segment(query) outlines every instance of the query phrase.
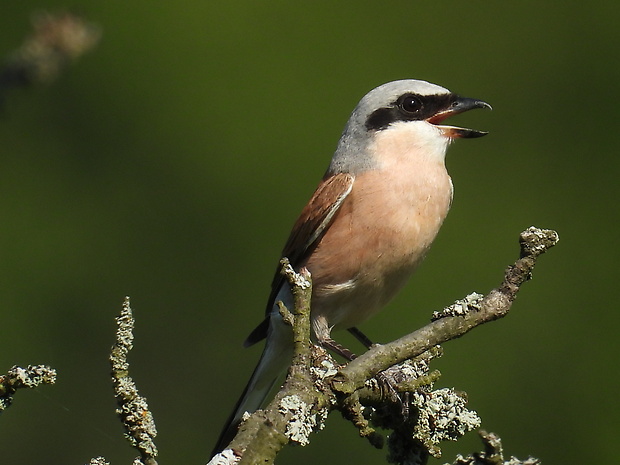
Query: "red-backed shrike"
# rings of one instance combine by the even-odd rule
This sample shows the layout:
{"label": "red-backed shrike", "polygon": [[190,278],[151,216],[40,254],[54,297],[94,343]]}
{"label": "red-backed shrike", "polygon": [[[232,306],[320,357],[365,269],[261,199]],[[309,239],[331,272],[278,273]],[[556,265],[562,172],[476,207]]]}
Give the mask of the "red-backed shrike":
{"label": "red-backed shrike", "polygon": [[[447,214],[452,200],[453,187],[444,162],[447,147],[454,138],[473,138],[483,136],[487,132],[442,125],[443,120],[452,115],[476,108],[491,108],[485,101],[460,97],[439,86],[420,80],[400,80],[377,87],[364,96],[350,116],[327,171],[315,192],[301,213],[282,252],[296,270],[307,266],[313,281],[311,312],[313,333],[317,342],[331,348],[340,348],[331,338],[331,329],[351,329],[377,312],[396,294],[423,259]],[[290,309],[293,305],[290,287],[278,270],[273,281],[265,319],[246,339],[246,347],[266,338],[266,344],[259,362],[218,441],[214,453],[223,450],[234,436],[243,414],[258,409],[281,374],[290,363],[293,345],[291,328],[283,322],[276,302],[281,301]]]}

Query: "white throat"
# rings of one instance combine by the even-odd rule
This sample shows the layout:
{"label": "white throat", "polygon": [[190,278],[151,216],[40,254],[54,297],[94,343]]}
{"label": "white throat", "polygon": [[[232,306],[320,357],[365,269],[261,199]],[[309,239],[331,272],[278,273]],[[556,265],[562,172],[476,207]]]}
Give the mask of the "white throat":
{"label": "white throat", "polygon": [[384,166],[396,164],[404,168],[409,167],[415,168],[416,164],[437,164],[444,165],[446,151],[451,139],[444,136],[439,128],[425,121],[396,122],[386,129],[378,132],[373,136],[373,142],[369,147],[376,166]]}

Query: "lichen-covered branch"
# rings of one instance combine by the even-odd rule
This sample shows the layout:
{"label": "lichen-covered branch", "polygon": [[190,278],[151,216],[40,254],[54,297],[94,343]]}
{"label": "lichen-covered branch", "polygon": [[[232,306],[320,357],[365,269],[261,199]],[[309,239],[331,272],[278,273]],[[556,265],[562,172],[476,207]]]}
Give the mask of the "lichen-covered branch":
{"label": "lichen-covered branch", "polygon": [[95,457],[97,458],[93,458],[89,461],[88,465],[111,465],[106,460],[104,457]]}
{"label": "lichen-covered branch", "polygon": [[150,411],[145,397],[141,396],[134,381],[129,375],[129,364],[127,360],[128,354],[133,347],[133,330],[135,321],[133,317],[128,296],[124,302],[120,315],[116,318],[117,324],[116,340],[111,351],[110,359],[115,396],[118,404],[117,412],[123,423],[126,432],[125,435],[130,442],[140,453],[140,462],[133,462],[148,465],[157,465],[156,457],[158,453],[154,440],[157,433],[153,417]]}
{"label": "lichen-covered branch", "polygon": [[42,365],[30,365],[25,368],[14,366],[4,375],[0,375],[0,413],[10,406],[13,401],[13,396],[18,389],[29,388],[35,388],[43,384],[54,384],[56,380],[56,371],[48,366]]}
{"label": "lichen-covered branch", "polygon": [[[426,463],[429,455],[440,456],[438,442],[446,440],[454,440],[481,424],[476,413],[467,409],[465,395],[452,389],[431,389],[440,374],[429,369],[430,360],[441,355],[439,344],[461,336],[479,325],[506,316],[522,284],[529,279],[537,258],[559,240],[556,232],[532,227],[520,234],[521,254],[519,259],[506,270],[502,283],[487,295],[472,294],[435,314],[428,325],[392,343],[375,347],[346,365],[338,367],[330,355],[311,342],[309,317],[311,289],[310,277],[305,269],[296,274],[287,261],[283,261],[283,271],[291,284],[295,300],[295,309],[280,308],[284,319],[292,324],[295,342],[295,356],[284,385],[270,404],[264,409],[249,415],[241,425],[238,434],[227,449],[213,458],[209,464],[272,464],[279,450],[290,441],[304,446],[308,441],[310,432],[321,429],[327,413],[339,409],[374,446],[381,447],[384,442],[371,425],[391,429],[388,458],[393,464]],[[490,461],[502,457],[489,449],[484,453],[490,458],[485,462],[459,462],[454,464],[486,465],[492,463],[507,465],[513,462]],[[398,403],[383,390],[386,381],[392,390],[401,393]],[[483,436],[486,445],[493,444],[489,436]],[[478,461],[483,455],[479,453],[472,456]],[[514,464],[533,465],[535,461]],[[374,377],[381,372],[380,381]]]}
{"label": "lichen-covered branch", "polygon": [[329,401],[316,385],[329,374],[335,373],[333,360],[321,349],[317,351],[310,340],[310,298],[312,289],[309,273],[304,268],[297,274],[285,258],[282,263],[282,272],[291,283],[295,305],[294,313],[282,305],[280,311],[285,321],[293,326],[294,350],[293,361],[284,384],[273,400],[264,410],[260,410],[251,415],[243,422],[237,435],[230,445],[228,449],[212,458],[210,465],[235,463],[248,464],[258,463],[267,464],[272,463],[280,449],[290,441],[304,446],[308,443],[310,433],[321,426],[328,413]]}
{"label": "lichen-covered branch", "polygon": [[465,457],[459,455],[451,465],[541,465],[540,459],[529,457],[523,461],[513,457],[507,460],[504,459],[502,443],[500,437],[494,433],[488,433],[482,429],[479,433],[485,449],[483,452],[478,452]]}
{"label": "lichen-covered branch", "polygon": [[467,307],[462,315],[454,315],[454,305],[449,307],[444,314],[434,314],[435,320],[424,327],[388,344],[375,347],[343,367],[334,379],[334,388],[341,393],[350,393],[362,387],[366,381],[385,369],[421,354],[435,346],[463,335],[479,325],[504,317],[510,309],[522,284],[530,279],[532,271],[538,257],[558,242],[559,238],[556,232],[532,227],[520,233],[521,256],[517,261],[506,269],[503,283],[484,297],[477,295],[473,298],[469,297],[455,304],[460,308]]}

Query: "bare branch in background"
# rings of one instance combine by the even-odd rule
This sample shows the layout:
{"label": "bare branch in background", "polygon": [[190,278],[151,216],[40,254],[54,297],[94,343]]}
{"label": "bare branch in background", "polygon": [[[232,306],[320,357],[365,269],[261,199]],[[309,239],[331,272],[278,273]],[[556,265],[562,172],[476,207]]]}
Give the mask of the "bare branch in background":
{"label": "bare branch in background", "polygon": [[0,97],[4,96],[9,89],[49,83],[56,79],[66,67],[82,55],[96,46],[101,39],[101,29],[78,15],[67,12],[56,13],[40,12],[32,16],[32,33],[27,37],[19,48],[8,54],[0,71]]}

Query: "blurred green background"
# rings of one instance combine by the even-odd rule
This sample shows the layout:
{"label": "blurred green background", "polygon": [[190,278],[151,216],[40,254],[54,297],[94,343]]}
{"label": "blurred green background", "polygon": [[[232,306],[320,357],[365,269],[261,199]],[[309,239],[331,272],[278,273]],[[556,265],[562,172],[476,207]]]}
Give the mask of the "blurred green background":
{"label": "blurred green background", "polygon": [[[507,455],[538,456],[545,463],[616,463],[620,412],[617,399],[619,314],[617,301],[619,159],[616,139],[620,73],[618,20],[620,7],[616,1],[576,2],[417,2],[325,1],[311,2],[160,2],[133,0],[6,2],[0,7],[0,53],[7,54],[24,40],[33,10],[72,7],[103,27],[103,42],[52,85],[11,93],[0,114],[0,373],[15,364],[46,363],[58,369],[58,385],[19,393],[13,406],[0,417],[0,463],[82,464],[99,454],[116,464],[129,463],[135,453],[126,445],[114,413],[107,358],[123,297],[129,294],[138,319],[132,373],[150,402],[159,430],[160,463],[204,464],[221,426],[251,372],[261,349],[243,349],[240,342],[261,318],[274,266],[291,225],[323,173],[348,115],[364,92],[386,81],[413,76],[492,103],[494,112],[472,112],[457,119],[464,125],[492,132],[485,139],[456,142],[447,156],[456,191],[453,208],[429,256],[410,285],[383,313],[361,327],[376,341],[390,341],[424,324],[432,312],[473,291],[485,292],[499,283],[505,266],[516,258],[518,233],[530,225],[558,229],[561,243],[538,262],[533,281],[525,285],[509,317],[444,345],[439,386],[454,386],[469,393],[470,406],[483,418],[483,427],[501,435]],[[372,450],[337,414],[307,448],[287,448],[278,463],[383,463],[385,452]],[[476,434],[444,447],[444,462],[481,448]]]}

